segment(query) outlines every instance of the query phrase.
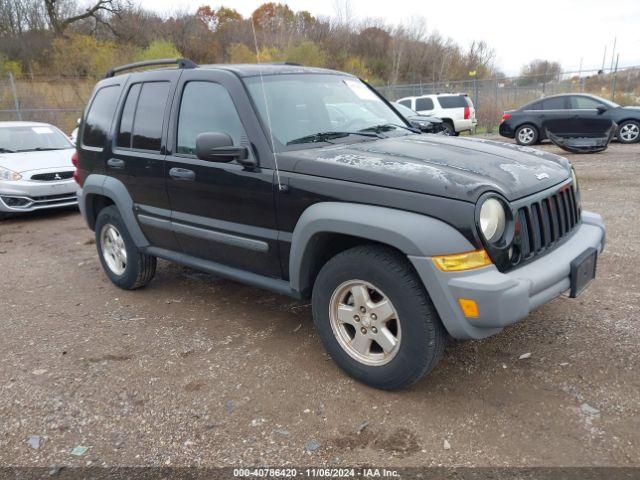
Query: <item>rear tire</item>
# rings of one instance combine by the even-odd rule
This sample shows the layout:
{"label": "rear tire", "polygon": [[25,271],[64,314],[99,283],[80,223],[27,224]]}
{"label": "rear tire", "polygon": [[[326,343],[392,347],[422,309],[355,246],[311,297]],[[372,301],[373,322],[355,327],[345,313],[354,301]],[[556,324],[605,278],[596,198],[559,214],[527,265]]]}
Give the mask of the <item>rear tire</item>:
{"label": "rear tire", "polygon": [[632,120],[622,122],[619,126],[617,134],[618,141],[621,143],[629,144],[638,142],[640,139],[640,122]]}
{"label": "rear tire", "polygon": [[517,128],[515,134],[515,138],[516,142],[520,145],[526,146],[530,146],[536,144],[540,137],[538,129],[533,125],[529,124],[525,124]]}
{"label": "rear tire", "polygon": [[157,262],[156,257],[145,254],[139,251],[132,239],[117,208],[112,205],[101,210],[97,217],[95,226],[96,244],[102,266],[110,280],[121,289],[131,290],[143,287],[149,283],[155,274]]}
{"label": "rear tire", "polygon": [[314,323],[325,348],[337,364],[350,376],[372,387],[388,390],[401,389],[415,382],[435,367],[442,357],[446,341],[446,334],[438,315],[421,281],[404,255],[386,247],[370,245],[354,247],[335,256],[324,265],[315,282],[312,300]]}

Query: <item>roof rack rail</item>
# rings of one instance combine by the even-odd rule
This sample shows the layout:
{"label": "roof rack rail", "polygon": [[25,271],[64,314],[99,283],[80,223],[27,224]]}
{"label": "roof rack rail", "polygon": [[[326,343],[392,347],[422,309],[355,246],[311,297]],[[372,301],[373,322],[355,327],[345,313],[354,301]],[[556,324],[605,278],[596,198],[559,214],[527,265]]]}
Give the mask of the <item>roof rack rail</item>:
{"label": "roof rack rail", "polygon": [[272,62],[262,62],[269,65],[278,65],[297,66],[304,66],[301,64],[296,62],[286,61],[276,61]]}
{"label": "roof rack rail", "polygon": [[137,62],[120,66],[109,70],[106,74],[104,78],[110,78],[124,71],[143,67],[159,65],[164,65],[177,64],[179,69],[192,69],[197,67],[198,65],[189,59],[181,58],[169,58],[167,59],[161,59]]}

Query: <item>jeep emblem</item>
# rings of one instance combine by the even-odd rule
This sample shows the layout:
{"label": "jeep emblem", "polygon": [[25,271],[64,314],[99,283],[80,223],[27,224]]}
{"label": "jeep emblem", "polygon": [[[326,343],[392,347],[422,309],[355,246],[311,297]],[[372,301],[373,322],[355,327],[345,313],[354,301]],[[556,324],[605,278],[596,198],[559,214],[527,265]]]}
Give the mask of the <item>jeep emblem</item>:
{"label": "jeep emblem", "polygon": [[550,178],[548,174],[546,173],[539,173],[535,175],[538,180],[548,179]]}

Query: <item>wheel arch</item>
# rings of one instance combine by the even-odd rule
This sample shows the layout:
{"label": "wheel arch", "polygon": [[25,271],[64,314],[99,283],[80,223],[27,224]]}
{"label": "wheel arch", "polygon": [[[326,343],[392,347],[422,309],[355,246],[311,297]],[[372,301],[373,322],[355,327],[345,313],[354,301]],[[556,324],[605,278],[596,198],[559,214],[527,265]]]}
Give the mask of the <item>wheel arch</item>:
{"label": "wheel arch", "polygon": [[420,214],[378,206],[336,202],[324,202],[313,205],[304,211],[297,223],[292,236],[289,263],[289,276],[292,290],[304,296],[308,295],[321,268],[332,256],[353,246],[365,243],[378,244],[390,247],[406,255],[429,256],[440,254],[457,253],[474,249],[470,242],[453,227],[440,220]]}
{"label": "wheel arch", "polygon": [[149,243],[142,231],[135,217],[134,210],[134,203],[124,184],[119,180],[115,178],[103,175],[95,174],[91,174],[86,178],[82,188],[78,193],[80,209],[87,223],[92,230],[94,229],[96,220],[100,210],[110,205],[115,205],[118,209],[127,228],[134,242],[138,248],[148,247]]}

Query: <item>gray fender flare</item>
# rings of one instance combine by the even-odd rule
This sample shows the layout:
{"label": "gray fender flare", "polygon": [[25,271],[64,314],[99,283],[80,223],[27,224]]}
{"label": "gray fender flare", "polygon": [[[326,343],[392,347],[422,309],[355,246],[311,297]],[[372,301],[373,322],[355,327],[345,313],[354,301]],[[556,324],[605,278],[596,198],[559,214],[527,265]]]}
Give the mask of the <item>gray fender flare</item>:
{"label": "gray fender flare", "polygon": [[308,286],[307,275],[313,253],[313,240],[316,235],[326,233],[335,233],[349,235],[386,244],[396,248],[408,256],[428,256],[458,253],[475,249],[469,241],[456,229],[442,221],[425,215],[377,206],[337,202],[321,202],[308,207],[300,217],[292,235],[289,268],[290,281],[292,289],[297,292],[303,292]]}
{"label": "gray fender flare", "polygon": [[149,242],[143,233],[138,223],[134,213],[134,204],[132,199],[124,184],[119,180],[113,177],[97,174],[91,174],[86,178],[82,187],[78,192],[78,197],[81,211],[92,229],[93,227],[89,221],[90,216],[93,216],[92,208],[88,201],[91,195],[99,195],[110,198],[114,203],[119,211],[131,237],[138,248],[144,248],[149,246]]}

